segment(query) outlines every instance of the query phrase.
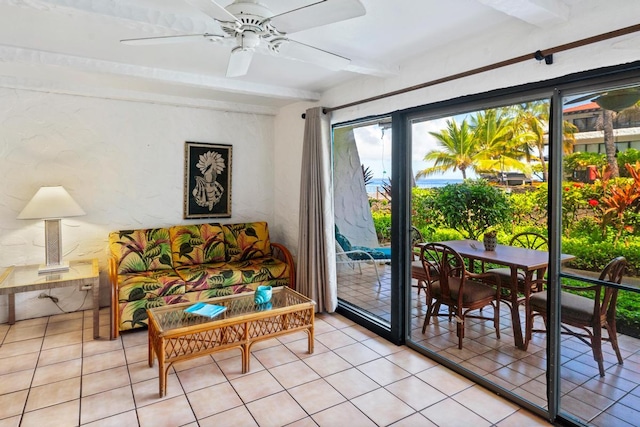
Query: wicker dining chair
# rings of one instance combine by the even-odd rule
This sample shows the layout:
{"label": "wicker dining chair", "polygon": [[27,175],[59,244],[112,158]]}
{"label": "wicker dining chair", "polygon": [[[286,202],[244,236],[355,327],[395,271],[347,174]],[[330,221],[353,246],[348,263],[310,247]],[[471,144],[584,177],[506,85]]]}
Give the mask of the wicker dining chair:
{"label": "wicker dining chair", "polygon": [[[449,317],[453,316],[457,324],[458,349],[462,349],[465,319],[470,318],[493,320],[497,338],[500,338],[499,322],[500,282],[498,278],[493,279],[498,283],[496,287],[483,283],[482,279],[495,275],[491,273],[475,274],[467,271],[463,259],[460,254],[450,247],[439,243],[427,243],[422,246],[420,257],[427,279],[427,311],[422,330],[423,335],[431,317],[440,315],[439,311],[441,306],[445,304],[449,309]],[[493,306],[493,317],[487,317],[480,315],[468,315],[470,311],[481,309],[489,305]]]}
{"label": "wicker dining chair", "polygon": [[419,229],[412,225],[411,230],[412,259],[411,272],[411,277],[417,281],[417,284],[411,286],[417,288],[418,295],[420,295],[422,289],[426,288],[427,275],[420,259],[420,244],[424,243],[424,239]]}
{"label": "wicker dining chair", "polygon": [[[600,376],[605,377],[602,349],[602,341],[609,341],[614,349],[619,365],[623,363],[617,340],[616,321],[616,306],[618,289],[600,284],[585,286],[571,286],[563,285],[561,293],[561,333],[574,336],[592,348],[593,356],[598,365]],[[543,317],[546,329],[547,307],[547,291],[543,291],[531,295],[527,309],[528,322],[527,339],[531,338],[533,330],[533,315],[539,315]],[[607,264],[599,276],[599,280],[620,284],[627,265],[626,259],[622,256],[614,259]],[[566,292],[570,290],[585,292],[594,297],[592,298]],[[607,338],[602,335],[603,327],[607,330]],[[535,332],[546,332],[546,330],[535,330]]]}
{"label": "wicker dining chair", "polygon": [[[547,251],[548,247],[548,242],[547,238],[540,234],[532,232],[523,232],[512,237],[509,245],[523,248]],[[510,302],[510,295],[504,293],[509,292],[510,288],[508,285],[511,281],[511,268],[493,268],[485,271],[496,274],[501,280],[503,292],[501,296],[502,300],[506,302]],[[544,277],[538,277],[536,272],[533,276],[530,282],[530,293],[539,292],[544,289],[545,280]],[[525,294],[525,273],[518,270],[518,286],[517,290],[519,294]]]}

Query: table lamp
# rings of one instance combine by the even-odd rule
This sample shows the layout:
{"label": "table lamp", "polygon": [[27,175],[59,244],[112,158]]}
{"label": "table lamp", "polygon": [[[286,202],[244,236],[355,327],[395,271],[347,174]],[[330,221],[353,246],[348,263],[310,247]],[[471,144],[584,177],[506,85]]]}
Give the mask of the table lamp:
{"label": "table lamp", "polygon": [[19,219],[45,219],[45,260],[46,264],[40,266],[39,273],[44,273],[68,270],[68,263],[62,262],[61,218],[85,215],[84,210],[79,206],[62,186],[53,186],[49,187],[41,187],[17,217]]}

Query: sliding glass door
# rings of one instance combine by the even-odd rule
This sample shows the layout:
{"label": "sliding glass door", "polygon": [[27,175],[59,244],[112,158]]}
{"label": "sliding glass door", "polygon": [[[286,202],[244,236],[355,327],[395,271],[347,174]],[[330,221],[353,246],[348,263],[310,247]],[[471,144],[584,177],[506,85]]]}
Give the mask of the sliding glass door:
{"label": "sliding glass door", "polygon": [[376,119],[338,127],[333,129],[334,187],[334,206],[335,212],[338,285],[338,297],[342,308],[357,313],[363,318],[389,331],[391,323],[391,290],[392,286],[391,259],[391,208],[392,194],[391,165],[392,134],[390,117],[381,117]]}
{"label": "sliding glass door", "polygon": [[[562,264],[558,290],[559,302],[555,307],[560,333],[558,350],[560,356],[558,397],[560,414],[577,422],[599,426],[618,426],[637,425],[640,418],[640,372],[638,355],[640,351],[640,325],[637,314],[640,307],[636,252],[640,245],[639,221],[640,201],[640,119],[640,86],[634,83],[618,86],[602,86],[598,89],[567,94],[562,99],[563,123],[572,127],[573,133],[564,135],[562,167],[562,202],[561,251],[576,257],[571,262]],[[542,321],[536,319],[536,329],[545,329]]]}
{"label": "sliding glass door", "polygon": [[[420,245],[416,245],[411,267],[412,275],[409,307],[411,311],[409,341],[442,361],[504,391],[511,392],[533,405],[546,409],[547,400],[545,384],[546,348],[544,337],[537,337],[531,342],[524,342],[526,320],[524,286],[536,287],[538,274],[544,276],[548,262],[548,230],[547,223],[549,98],[535,98],[530,100],[434,117],[427,112],[410,116],[411,156],[415,182],[411,189],[411,223],[423,242],[437,242],[456,249],[461,255],[468,273],[499,272],[498,277],[490,275],[466,282],[469,287],[479,287],[496,298],[478,310],[465,306],[458,312],[452,312],[440,295],[439,271],[427,270],[435,258],[426,258],[424,266],[419,259]],[[508,245],[521,247],[534,245],[538,253],[528,253],[536,263],[512,259],[521,253],[509,252]],[[494,232],[501,247],[488,252],[484,245],[489,231]],[[511,266],[522,279],[511,283]],[[503,289],[498,295],[498,281]],[[468,290],[469,298],[476,291]],[[489,417],[500,414],[485,414]]]}
{"label": "sliding glass door", "polygon": [[[636,70],[597,72],[421,107],[333,127],[334,187],[339,308],[362,324],[395,342],[402,342],[539,415],[577,425],[638,425],[640,394],[640,283],[638,279],[640,242],[640,79]],[[472,294],[461,311],[443,298],[438,269],[420,259],[425,242],[454,247],[472,285],[489,299],[480,306],[471,305]],[[625,264],[623,278],[608,273]],[[499,414],[485,413],[485,418],[499,422]],[[496,249],[484,245],[496,236]]]}

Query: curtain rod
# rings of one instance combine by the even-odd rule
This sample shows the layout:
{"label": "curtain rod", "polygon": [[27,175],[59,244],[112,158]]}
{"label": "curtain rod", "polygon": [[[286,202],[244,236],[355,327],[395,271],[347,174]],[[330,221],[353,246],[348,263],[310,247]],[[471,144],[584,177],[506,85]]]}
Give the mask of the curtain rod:
{"label": "curtain rod", "polygon": [[[552,54],[606,40],[640,31],[640,24],[636,24],[631,26],[608,32],[550,48],[543,51],[539,50],[533,53],[523,55],[489,65],[466,71],[412,86],[356,101],[334,107],[324,108],[322,113],[326,113],[382,99],[451,81],[511,65],[531,59],[541,60],[544,59],[547,64],[552,64]],[[305,119],[305,114],[302,114],[302,118]]]}

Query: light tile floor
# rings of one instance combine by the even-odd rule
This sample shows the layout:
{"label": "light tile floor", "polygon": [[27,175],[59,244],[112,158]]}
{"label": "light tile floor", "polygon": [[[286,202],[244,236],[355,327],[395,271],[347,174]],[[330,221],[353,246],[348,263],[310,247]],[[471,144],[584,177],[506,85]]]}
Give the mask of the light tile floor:
{"label": "light tile floor", "polygon": [[[514,344],[510,311],[505,305],[501,305],[501,339],[497,340],[492,322],[468,319],[462,351],[458,349],[455,325],[444,317],[432,322],[422,335],[422,327],[426,311],[424,295],[418,296],[415,287],[412,296],[412,337],[414,341],[542,407],[546,407],[546,335],[536,333],[526,352],[517,349]],[[561,352],[562,361],[561,374],[561,407],[570,415],[585,423],[599,427],[618,426],[640,426],[640,340],[619,333],[619,344],[625,365],[620,366],[609,343],[603,343],[606,376],[601,378],[589,347],[575,338],[563,337]],[[343,267],[339,269],[338,284],[338,296],[388,321],[390,317],[390,267],[380,264],[378,270],[382,286],[378,284],[373,268],[362,265],[362,270]],[[501,413],[488,406],[479,407],[467,402],[466,408],[490,421],[495,422],[483,410],[491,414]],[[441,386],[440,391],[449,394],[463,392],[454,385]],[[432,370],[417,376],[424,381],[426,375],[436,372]],[[484,309],[484,315],[491,315],[491,308]],[[524,313],[521,309],[521,321],[524,326]],[[540,321],[536,327],[542,330],[543,326]]]}
{"label": "light tile floor", "polygon": [[[91,310],[21,321],[12,326],[0,324],[0,426],[79,426],[218,426],[416,426],[536,426],[548,423],[404,346],[395,346],[339,315],[317,315],[315,353],[307,354],[307,340],[304,332],[262,342],[253,346],[250,374],[241,374],[240,351],[234,350],[175,364],[169,373],[167,397],[158,398],[158,370],[147,365],[147,330],[124,333],[116,340],[92,339]],[[109,311],[101,311],[101,336],[108,336]]]}

